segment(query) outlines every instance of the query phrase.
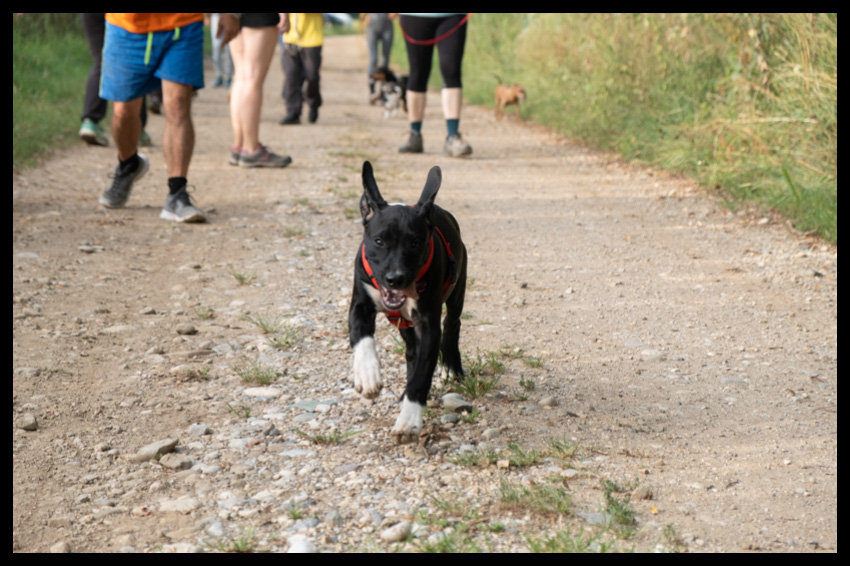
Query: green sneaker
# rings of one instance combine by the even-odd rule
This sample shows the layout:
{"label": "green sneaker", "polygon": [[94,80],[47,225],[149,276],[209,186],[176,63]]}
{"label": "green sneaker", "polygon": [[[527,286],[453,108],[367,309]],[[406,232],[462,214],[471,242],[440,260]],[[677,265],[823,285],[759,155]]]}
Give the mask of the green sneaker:
{"label": "green sneaker", "polygon": [[151,147],[153,144],[149,134],[145,131],[143,129],[139,137],[138,144],[139,147]]}
{"label": "green sneaker", "polygon": [[108,146],[109,144],[108,140],[105,136],[101,127],[89,118],[85,118],[82,123],[79,133],[79,137],[87,143],[91,145]]}
{"label": "green sneaker", "polygon": [[205,213],[191,202],[191,198],[184,185],[176,194],[169,194],[166,199],[165,204],[160,216],[161,219],[170,220],[178,222],[197,223],[206,221]]}

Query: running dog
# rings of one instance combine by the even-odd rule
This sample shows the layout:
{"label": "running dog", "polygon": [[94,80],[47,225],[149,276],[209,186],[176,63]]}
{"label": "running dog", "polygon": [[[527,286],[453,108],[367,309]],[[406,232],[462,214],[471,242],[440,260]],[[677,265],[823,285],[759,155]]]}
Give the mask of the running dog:
{"label": "running dog", "polygon": [[377,69],[370,77],[376,82],[376,92],[370,98],[370,104],[374,104],[380,101],[384,107],[384,118],[394,117],[400,108],[407,112],[406,94],[407,76],[398,77],[386,66]]}
{"label": "running dog", "polygon": [[[385,202],[375,181],[371,164],[367,161],[363,163],[362,178],[364,190],[360,203],[364,234],[355,258],[353,290],[349,313],[350,342],[354,353],[353,369],[355,388],[364,398],[375,398],[383,387],[374,340],[376,312],[384,312],[392,324],[398,327],[406,345],[407,383],[401,399],[401,411],[390,433],[392,441],[397,444],[417,442],[422,428],[422,419],[438,358],[449,373],[462,378],[463,371],[459,349],[459,336],[466,284],[467,256],[457,221],[450,213],[434,204],[441,182],[441,169],[435,166],[431,169],[418,202],[412,206]],[[443,303],[447,306],[442,332],[440,326]]]}

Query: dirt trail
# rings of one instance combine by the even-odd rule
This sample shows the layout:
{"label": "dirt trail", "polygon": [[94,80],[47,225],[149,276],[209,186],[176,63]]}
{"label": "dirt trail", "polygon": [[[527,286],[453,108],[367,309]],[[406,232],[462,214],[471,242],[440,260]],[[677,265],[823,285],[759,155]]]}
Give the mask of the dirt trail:
{"label": "dirt trail", "polygon": [[[837,249],[792,233],[780,219],[731,214],[685,182],[573,144],[539,127],[494,119],[492,108],[465,108],[460,129],[475,150],[470,160],[445,158],[438,96],[430,95],[424,125],[425,155],[396,154],[407,133],[405,118],[383,119],[379,108],[367,106],[363,37],[338,37],[326,40],[322,75],[323,105],[318,124],[280,127],[282,75],[275,61],[266,86],[261,140],[294,160],[286,170],[242,170],[226,164],[231,137],[225,90],[205,88],[192,104],[197,141],[189,178],[198,205],[211,211],[206,225],[179,226],[157,218],[167,191],[160,143],[147,151],[152,166],[123,210],[107,211],[96,203],[114,166],[114,149],[79,146],[13,176],[13,551],[147,551],[213,548],[205,540],[233,539],[250,528],[262,549],[283,550],[310,543],[321,551],[392,548],[378,536],[393,520],[433,510],[434,500],[420,494],[459,498],[505,530],[474,535],[495,550],[524,550],[525,538],[588,525],[583,515],[553,516],[503,506],[498,495],[500,476],[527,487],[556,479],[569,491],[575,512],[596,513],[602,504],[601,480],[650,487],[651,500],[632,493],[636,532],[615,542],[618,548],[706,551],[837,551]],[[384,322],[378,332],[388,393],[372,406],[363,405],[348,388],[351,361],[345,332],[352,262],[359,240],[360,168],[369,159],[386,200],[415,201],[433,164],[444,170],[438,203],[458,217],[470,255],[468,297],[460,349],[471,361],[500,351],[506,368],[496,392],[476,400],[476,422],[446,426],[431,449],[394,448],[387,437],[404,377]],[[462,467],[451,462],[456,453],[482,444],[501,451],[509,442],[544,451],[554,438],[578,446],[573,460],[550,453],[530,468]],[[178,451],[195,459],[196,468],[175,472],[129,459],[141,446],[168,437],[181,438]],[[235,369],[254,362],[279,368],[277,400],[251,396]],[[329,428],[365,431],[335,446],[310,446],[294,429],[322,432]],[[256,321],[285,322],[294,343],[271,349]],[[314,414],[291,409],[297,401],[332,399]],[[302,504],[318,523],[301,524],[292,506]],[[159,141],[164,119],[151,115],[148,132]],[[213,435],[184,433],[192,423],[208,423]],[[25,412],[37,417],[37,431],[22,430]],[[194,501],[184,510],[167,512],[167,501]],[[235,416],[239,406],[252,410],[249,420]],[[178,334],[189,323],[198,333]],[[679,541],[664,535],[671,524]]]}

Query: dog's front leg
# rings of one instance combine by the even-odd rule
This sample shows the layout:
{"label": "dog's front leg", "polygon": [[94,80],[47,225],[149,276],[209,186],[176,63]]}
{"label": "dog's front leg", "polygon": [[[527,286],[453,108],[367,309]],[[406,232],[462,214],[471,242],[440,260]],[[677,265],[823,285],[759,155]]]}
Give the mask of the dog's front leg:
{"label": "dog's front leg", "polygon": [[[438,315],[430,325],[423,324],[415,329],[417,341],[414,359],[408,365],[408,375],[406,389],[403,397],[401,411],[391,432],[391,440],[397,444],[404,444],[417,442],[422,428],[422,418],[438,357],[441,334]],[[405,336],[409,349],[410,343]]]}
{"label": "dog's front leg", "polygon": [[383,387],[380,376],[380,367],[374,342],[376,309],[372,300],[355,289],[350,309],[349,322],[350,343],[354,351],[354,359],[353,363],[355,390],[367,398],[377,397]]}

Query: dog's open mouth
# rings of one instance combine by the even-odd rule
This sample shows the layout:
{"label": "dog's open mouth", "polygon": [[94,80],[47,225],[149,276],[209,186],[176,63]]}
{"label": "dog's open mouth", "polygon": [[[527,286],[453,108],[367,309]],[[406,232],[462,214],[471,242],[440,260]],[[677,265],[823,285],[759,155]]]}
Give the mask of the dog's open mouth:
{"label": "dog's open mouth", "polygon": [[407,296],[417,301],[419,298],[416,282],[414,281],[411,285],[404,289],[400,290],[393,290],[383,286],[379,287],[383,304],[387,310],[399,310],[406,300]]}

